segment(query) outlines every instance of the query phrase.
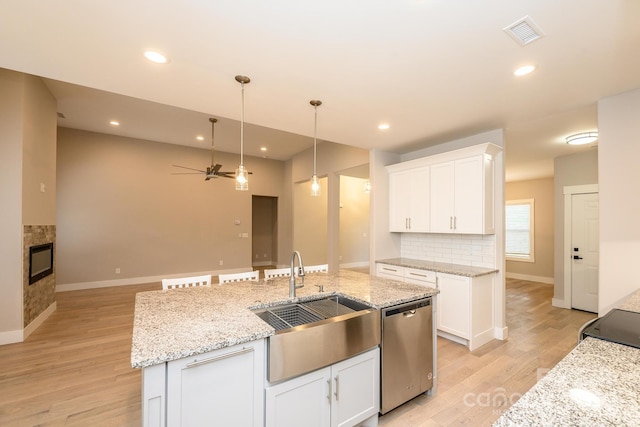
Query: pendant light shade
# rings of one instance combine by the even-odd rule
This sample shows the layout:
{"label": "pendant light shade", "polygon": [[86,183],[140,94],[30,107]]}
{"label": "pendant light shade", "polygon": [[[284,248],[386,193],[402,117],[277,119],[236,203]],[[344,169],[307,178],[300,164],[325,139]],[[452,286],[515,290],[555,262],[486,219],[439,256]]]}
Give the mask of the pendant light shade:
{"label": "pendant light shade", "polygon": [[236,182],[235,185],[235,189],[241,191],[248,191],[248,173],[243,163],[244,134],[244,85],[250,83],[250,78],[245,76],[238,75],[234,77],[241,85],[241,118],[240,141],[240,164],[236,170],[235,177]]}
{"label": "pendant light shade", "polygon": [[323,104],[318,100],[311,100],[310,103],[314,108],[314,129],[313,162],[313,174],[311,180],[311,196],[320,196],[320,185],[318,180],[316,168],[317,156],[317,107]]}

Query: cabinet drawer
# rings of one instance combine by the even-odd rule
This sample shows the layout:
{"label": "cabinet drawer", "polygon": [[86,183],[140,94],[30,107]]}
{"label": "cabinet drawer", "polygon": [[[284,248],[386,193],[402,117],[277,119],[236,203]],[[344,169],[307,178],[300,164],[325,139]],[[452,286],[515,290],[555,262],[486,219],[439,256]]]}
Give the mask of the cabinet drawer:
{"label": "cabinet drawer", "polygon": [[403,267],[393,265],[377,263],[376,266],[376,275],[380,277],[384,277],[396,280],[402,281],[404,277],[405,268]]}
{"label": "cabinet drawer", "polygon": [[436,273],[433,271],[411,268],[405,268],[404,276],[407,283],[430,286],[435,285],[436,281]]}

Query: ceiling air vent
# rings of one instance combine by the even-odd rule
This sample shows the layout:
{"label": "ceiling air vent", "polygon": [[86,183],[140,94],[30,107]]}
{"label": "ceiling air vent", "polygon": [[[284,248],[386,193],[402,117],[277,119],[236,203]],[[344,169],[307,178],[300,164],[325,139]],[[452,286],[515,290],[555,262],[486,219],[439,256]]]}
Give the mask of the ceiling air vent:
{"label": "ceiling air vent", "polygon": [[506,33],[520,45],[524,46],[544,36],[544,34],[541,30],[529,16],[525,16],[519,20],[503,29]]}

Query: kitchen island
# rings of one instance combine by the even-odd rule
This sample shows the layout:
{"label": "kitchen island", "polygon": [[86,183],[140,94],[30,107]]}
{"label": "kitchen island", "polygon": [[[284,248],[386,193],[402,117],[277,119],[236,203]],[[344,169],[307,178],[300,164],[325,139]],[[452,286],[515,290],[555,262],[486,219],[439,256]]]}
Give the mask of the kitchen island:
{"label": "kitchen island", "polygon": [[[350,271],[340,271],[334,274],[316,273],[307,275],[303,288],[298,289],[296,298],[289,298],[289,279],[284,278],[182,289],[138,293],[136,297],[131,357],[131,367],[143,369],[143,419],[145,425],[165,425],[164,420],[175,400],[172,395],[177,387],[172,387],[172,371],[180,373],[182,364],[203,367],[207,360],[222,360],[229,363],[236,358],[244,364],[236,370],[234,366],[225,366],[224,371],[252,376],[244,381],[251,386],[246,400],[230,407],[229,413],[251,413],[254,421],[246,425],[262,425],[264,390],[267,385],[264,367],[266,363],[266,339],[275,334],[275,330],[251,311],[287,303],[308,301],[331,295],[342,295],[376,309],[380,309],[436,295],[437,289],[388,280]],[[233,393],[225,389],[237,381],[232,375],[227,381],[209,389],[218,387],[228,396]]]}
{"label": "kitchen island", "polygon": [[[513,426],[557,426],[561,425],[580,426],[640,426],[640,349],[595,338],[588,337],[579,344],[530,390],[526,393],[494,423],[494,427]],[[630,311],[640,312],[640,290],[627,299],[619,308]]]}

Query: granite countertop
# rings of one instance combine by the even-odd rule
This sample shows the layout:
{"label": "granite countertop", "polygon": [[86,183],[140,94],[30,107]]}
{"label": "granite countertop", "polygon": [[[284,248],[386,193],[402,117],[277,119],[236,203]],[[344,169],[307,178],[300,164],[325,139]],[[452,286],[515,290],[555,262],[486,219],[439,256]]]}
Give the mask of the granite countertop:
{"label": "granite countertop", "polygon": [[[307,275],[303,288],[297,289],[297,299],[289,299],[289,278],[280,278],[255,282],[241,282],[225,285],[214,284],[203,287],[142,292],[136,295],[131,356],[131,367],[141,368],[271,336],[276,331],[250,310],[258,309],[289,302],[303,301],[336,294],[340,294],[379,309],[426,297],[437,295],[438,289],[402,283],[351,271],[342,270],[335,274],[313,273]],[[318,285],[324,285],[324,292],[319,293]]]}
{"label": "granite countertop", "polygon": [[[494,427],[513,426],[553,426],[560,425],[583,426],[640,426],[640,376],[638,372],[640,365],[640,349],[595,338],[587,337],[566,356],[494,423]],[[640,312],[640,289],[627,298],[618,308],[629,311]]]}
{"label": "granite countertop", "polygon": [[640,426],[640,377],[637,370],[640,365],[640,349],[589,337],[583,341],[563,359],[543,378],[494,423],[494,427],[509,426],[557,426],[561,425],[580,426]]}
{"label": "granite countertop", "polygon": [[445,263],[407,258],[401,258],[395,258],[378,260],[375,262],[386,264],[419,269],[426,270],[455,275],[471,277],[476,277],[497,272],[499,269],[492,268],[476,267],[451,263]]}

